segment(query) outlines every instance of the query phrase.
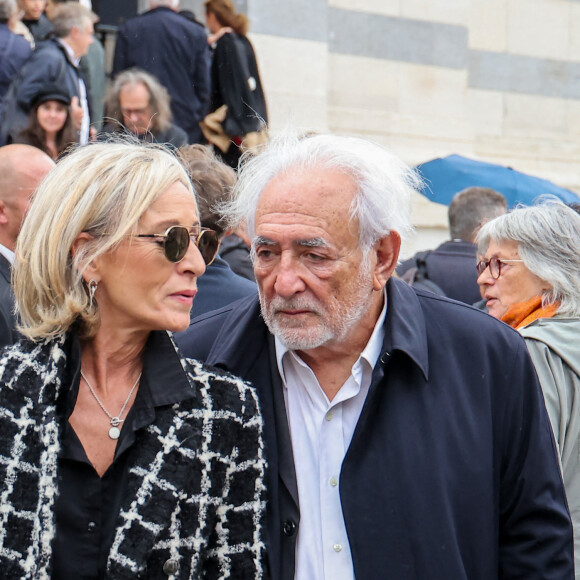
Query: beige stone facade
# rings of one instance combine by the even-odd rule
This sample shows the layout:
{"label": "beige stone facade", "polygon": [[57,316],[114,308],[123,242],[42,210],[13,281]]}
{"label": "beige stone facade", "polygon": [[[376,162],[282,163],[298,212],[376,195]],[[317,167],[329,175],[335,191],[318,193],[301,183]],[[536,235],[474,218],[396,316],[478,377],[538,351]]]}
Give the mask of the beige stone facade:
{"label": "beige stone facade", "polygon": [[[383,143],[411,165],[453,153],[511,166],[580,192],[580,35],[580,2],[576,0],[289,0],[248,0],[236,3],[251,17],[251,38],[255,46],[267,95],[272,131],[276,131],[289,123],[307,128],[361,136]],[[404,254],[430,247],[446,237],[446,208],[418,196],[414,204],[414,219],[419,235],[405,247]],[[183,2],[202,16],[201,1]]]}

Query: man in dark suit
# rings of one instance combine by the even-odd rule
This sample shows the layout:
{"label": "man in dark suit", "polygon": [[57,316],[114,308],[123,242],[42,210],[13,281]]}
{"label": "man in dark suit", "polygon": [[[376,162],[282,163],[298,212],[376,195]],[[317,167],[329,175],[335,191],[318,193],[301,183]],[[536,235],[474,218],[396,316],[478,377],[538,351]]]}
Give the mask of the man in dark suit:
{"label": "man in dark suit", "polygon": [[17,237],[30,202],[30,197],[41,181],[54,165],[50,157],[40,150],[27,145],[16,144],[0,147],[0,346],[11,344],[19,339],[15,330],[14,307],[14,299],[11,288],[11,265],[14,259],[14,253]]}
{"label": "man in dark suit", "polygon": [[[183,147],[179,151],[179,156],[189,174],[196,193],[202,227],[213,229],[220,241],[226,234],[226,226],[223,222],[219,204],[229,199],[230,191],[236,180],[236,172],[218,159],[208,147],[197,144]],[[243,297],[257,295],[257,287],[255,283],[234,273],[226,261],[217,255],[213,262],[206,267],[206,271],[197,281],[198,292],[195,297],[191,313],[192,318],[227,305]]]}
{"label": "man in dark suit", "polygon": [[408,206],[416,178],[402,162],[378,146],[359,139],[320,135],[301,137],[283,135],[242,168],[229,217],[248,223],[260,300],[251,297],[196,319],[179,343],[184,353],[228,370],[253,383],[260,395],[269,472],[268,522],[270,571],[274,579],[408,580],[573,578],[572,532],[555,447],[538,382],[521,336],[480,311],[411,287],[391,277],[397,263],[401,239],[410,229]]}
{"label": "man in dark suit", "polygon": [[137,67],[146,71],[155,76],[167,90],[171,97],[171,106],[174,122],[186,132],[190,143],[197,143],[201,141],[201,130],[198,124],[208,112],[210,93],[210,78],[209,74],[210,54],[204,27],[176,13],[180,0],[149,0],[150,11],[129,20],[118,29],[113,66],[113,76],[125,69]]}
{"label": "man in dark suit", "polygon": [[[476,259],[477,247],[474,242],[478,231],[483,223],[505,213],[507,209],[507,202],[502,194],[492,189],[483,187],[469,187],[455,194],[448,208],[449,227],[451,238],[432,251],[421,252],[424,263],[424,276],[438,286],[447,297],[470,304],[478,302],[481,298],[477,282]],[[417,268],[417,254],[398,266],[396,271],[399,276],[410,282],[404,275],[413,268]]]}

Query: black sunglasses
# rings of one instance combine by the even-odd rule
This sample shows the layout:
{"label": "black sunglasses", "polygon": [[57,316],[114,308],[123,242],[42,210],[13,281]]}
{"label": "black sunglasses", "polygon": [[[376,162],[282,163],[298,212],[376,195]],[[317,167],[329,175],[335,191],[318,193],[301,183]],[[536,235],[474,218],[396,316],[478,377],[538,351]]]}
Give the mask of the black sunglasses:
{"label": "black sunglasses", "polygon": [[218,252],[220,243],[216,232],[208,228],[199,228],[190,229],[184,226],[172,226],[166,230],[165,234],[138,234],[133,237],[146,238],[161,238],[165,256],[170,262],[177,263],[181,261],[185,256],[189,247],[190,241],[193,240],[199,251],[206,265],[210,265],[214,260]]}

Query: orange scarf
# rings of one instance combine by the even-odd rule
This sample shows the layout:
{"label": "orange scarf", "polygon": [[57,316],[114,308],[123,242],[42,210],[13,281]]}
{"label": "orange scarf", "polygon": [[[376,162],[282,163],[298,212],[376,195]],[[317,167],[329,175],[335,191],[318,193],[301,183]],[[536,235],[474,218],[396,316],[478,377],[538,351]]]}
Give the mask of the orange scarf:
{"label": "orange scarf", "polygon": [[526,326],[536,319],[543,318],[550,318],[555,315],[559,307],[559,303],[551,304],[542,308],[542,296],[536,296],[533,298],[524,302],[514,304],[507,309],[501,320],[516,329]]}

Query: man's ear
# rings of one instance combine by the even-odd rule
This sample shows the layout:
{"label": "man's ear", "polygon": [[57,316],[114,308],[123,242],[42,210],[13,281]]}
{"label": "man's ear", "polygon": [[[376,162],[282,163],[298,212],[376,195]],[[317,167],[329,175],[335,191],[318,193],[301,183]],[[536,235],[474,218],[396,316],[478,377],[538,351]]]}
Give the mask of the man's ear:
{"label": "man's ear", "polygon": [[377,241],[374,247],[376,254],[376,264],[373,275],[373,288],[378,291],[382,290],[393,273],[397,265],[401,242],[400,234],[392,230],[388,235]]}
{"label": "man's ear", "polygon": [[[70,252],[73,258],[80,252],[82,252],[93,239],[91,235],[85,232],[81,232],[72,244]],[[83,277],[87,283],[92,278],[98,281],[97,274],[97,269],[93,260],[84,267]]]}
{"label": "man's ear", "polygon": [[0,201],[0,224],[7,224],[9,221],[9,219],[6,211],[7,207],[5,202],[4,201]]}

